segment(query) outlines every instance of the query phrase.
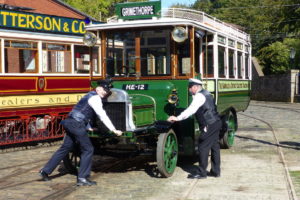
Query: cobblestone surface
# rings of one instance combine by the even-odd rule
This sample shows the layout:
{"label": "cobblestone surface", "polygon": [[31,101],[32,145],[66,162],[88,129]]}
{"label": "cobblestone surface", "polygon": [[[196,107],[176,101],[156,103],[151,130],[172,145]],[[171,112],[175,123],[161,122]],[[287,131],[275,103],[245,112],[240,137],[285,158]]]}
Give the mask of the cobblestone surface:
{"label": "cobblestone surface", "polygon": [[[84,187],[78,187],[63,199],[94,200],[92,199],[111,200],[156,200],[160,199],[167,200],[218,200],[222,199],[239,200],[281,200],[290,199],[284,167],[280,158],[273,134],[268,126],[263,122],[244,116],[242,112],[238,115],[239,127],[234,147],[228,150],[221,150],[222,163],[221,167],[222,173],[220,178],[209,178],[198,180],[191,180],[186,178],[188,173],[193,171],[197,163],[180,162],[173,176],[167,179],[154,177],[151,170],[156,164],[151,162],[138,168],[130,168],[126,171],[116,172],[93,172],[92,179],[98,182],[98,186]],[[54,192],[59,188],[64,188],[75,183],[76,176],[65,174],[61,167],[52,174],[53,180],[49,182],[42,182],[36,173],[45,163],[59,146],[51,146],[46,148],[31,149],[23,151],[0,153],[0,199],[22,200],[26,199],[30,200],[41,199]],[[288,104],[264,102],[252,102],[244,114],[251,115],[268,122],[273,126],[283,152],[290,171],[300,171],[300,130],[300,104]],[[296,188],[297,193],[299,197],[299,188]],[[286,108],[279,109],[274,107]]]}

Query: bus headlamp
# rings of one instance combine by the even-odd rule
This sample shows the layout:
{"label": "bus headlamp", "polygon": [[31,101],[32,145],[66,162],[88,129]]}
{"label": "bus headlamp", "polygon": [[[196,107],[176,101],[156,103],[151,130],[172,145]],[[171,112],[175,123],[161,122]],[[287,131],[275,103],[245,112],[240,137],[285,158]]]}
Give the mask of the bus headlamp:
{"label": "bus headlamp", "polygon": [[91,32],[86,32],[83,37],[83,43],[88,46],[90,47],[94,46],[97,42],[97,38],[95,34]]}
{"label": "bus headlamp", "polygon": [[178,101],[179,100],[176,89],[174,89],[170,95],[168,97],[168,102],[171,104],[176,104]]}

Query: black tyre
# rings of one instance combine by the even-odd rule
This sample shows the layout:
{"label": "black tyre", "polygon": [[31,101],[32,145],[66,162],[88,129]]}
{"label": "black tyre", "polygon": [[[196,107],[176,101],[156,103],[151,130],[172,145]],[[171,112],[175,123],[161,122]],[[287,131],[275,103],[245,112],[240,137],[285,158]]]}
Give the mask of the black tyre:
{"label": "black tyre", "polygon": [[172,129],[168,131],[168,132],[160,134],[158,138],[156,155],[158,171],[159,171],[162,177],[166,178],[171,176],[174,172],[177,165],[178,153],[178,144],[176,135],[173,131]]}
{"label": "black tyre", "polygon": [[231,148],[234,144],[235,135],[237,128],[237,118],[235,114],[231,111],[230,110],[222,120],[223,124],[220,135],[221,135],[220,142],[220,147],[226,149],[227,149]]}
{"label": "black tyre", "polygon": [[78,171],[80,166],[80,151],[78,147],[75,147],[73,151],[69,152],[69,153],[63,160],[64,165],[67,171],[72,174],[77,175],[78,175]]}

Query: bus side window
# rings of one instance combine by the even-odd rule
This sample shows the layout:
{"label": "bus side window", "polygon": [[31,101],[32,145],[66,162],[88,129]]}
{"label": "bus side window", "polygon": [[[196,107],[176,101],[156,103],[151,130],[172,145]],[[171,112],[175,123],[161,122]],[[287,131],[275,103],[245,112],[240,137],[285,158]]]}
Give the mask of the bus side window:
{"label": "bus side window", "polygon": [[186,75],[191,73],[191,66],[190,61],[191,63],[190,54],[190,40],[188,39],[186,39],[185,42],[181,43],[178,43],[177,48],[178,59],[179,75]]}
{"label": "bus side window", "polygon": [[[206,54],[206,47],[204,44],[202,51],[203,49],[203,64],[204,62],[203,67],[204,77],[212,77],[214,76],[213,59],[213,46],[211,45],[207,46],[207,57]],[[206,61],[207,59],[207,63],[206,65]]]}

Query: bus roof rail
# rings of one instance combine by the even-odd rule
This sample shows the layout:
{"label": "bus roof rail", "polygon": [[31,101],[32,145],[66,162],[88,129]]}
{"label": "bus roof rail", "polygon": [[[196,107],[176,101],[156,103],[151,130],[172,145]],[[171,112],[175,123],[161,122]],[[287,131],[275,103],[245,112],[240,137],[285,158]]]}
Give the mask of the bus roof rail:
{"label": "bus roof rail", "polygon": [[237,37],[247,41],[250,41],[250,37],[248,34],[229,24],[221,21],[201,11],[194,10],[190,9],[180,8],[163,8],[161,14],[162,18],[177,18],[190,20],[199,22],[213,27],[219,30],[221,30],[228,34],[231,34]]}

